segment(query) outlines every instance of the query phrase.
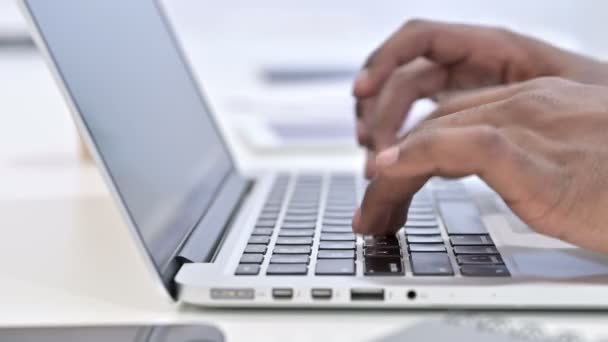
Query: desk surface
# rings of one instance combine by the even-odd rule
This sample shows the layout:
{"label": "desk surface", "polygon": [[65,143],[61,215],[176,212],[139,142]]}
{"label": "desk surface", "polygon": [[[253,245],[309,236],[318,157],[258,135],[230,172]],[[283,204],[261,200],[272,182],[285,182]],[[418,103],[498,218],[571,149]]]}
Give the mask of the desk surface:
{"label": "desk surface", "polygon": [[[0,326],[12,325],[162,322],[211,322],[224,329],[229,341],[309,341],[314,339],[360,341],[371,340],[423,319],[440,316],[442,312],[398,311],[342,311],[204,310],[176,306],[166,300],[147,273],[94,166],[82,164],[77,160],[76,136],[63,104],[42,61],[34,54],[27,55],[2,52],[0,58],[0,210],[0,267],[3,271],[0,280]],[[317,150],[262,155],[251,153],[232,136],[231,144],[242,168],[249,170],[260,168],[294,167],[317,168],[332,165],[351,169],[360,166],[361,156],[357,150],[337,151],[328,148],[324,155]],[[521,313],[501,313],[513,319],[541,323],[549,329],[576,329],[590,336],[601,334],[608,320],[600,314],[564,313]],[[194,62],[206,60],[205,46],[196,44],[196,36],[207,37],[218,34],[217,26],[205,35],[203,31],[206,16],[193,16],[186,6],[195,6],[195,2],[183,1],[173,9],[181,20]],[[558,22],[564,22],[575,3],[587,8],[595,2],[551,1]],[[354,47],[346,58],[359,58],[381,34],[376,32],[368,35],[361,47]],[[243,1],[241,10],[232,13],[227,23],[237,22],[251,10],[259,17],[261,11],[247,9]],[[364,15],[342,13],[341,18],[357,26]],[[588,32],[597,24],[592,16],[606,11],[592,11],[584,29]],[[212,95],[223,92],[230,81],[219,82]],[[222,103],[220,94],[219,112],[230,112],[231,108]],[[245,82],[238,92],[245,92],[254,86]],[[380,31],[399,22],[391,18]],[[329,25],[336,17],[327,15],[323,25]],[[276,15],[285,11],[268,5]],[[206,68],[195,66],[200,78]],[[338,14],[341,8],[337,5],[329,12]],[[236,6],[236,1],[226,1],[226,6]],[[323,6],[326,1],[311,1],[318,6]],[[376,9],[372,18],[378,18],[380,11]],[[255,61],[266,61],[259,54]],[[258,33],[266,31],[270,27],[262,27]],[[307,12],[309,16],[318,13],[312,10]],[[251,68],[246,62],[241,68]],[[408,2],[399,7],[414,5]]]}

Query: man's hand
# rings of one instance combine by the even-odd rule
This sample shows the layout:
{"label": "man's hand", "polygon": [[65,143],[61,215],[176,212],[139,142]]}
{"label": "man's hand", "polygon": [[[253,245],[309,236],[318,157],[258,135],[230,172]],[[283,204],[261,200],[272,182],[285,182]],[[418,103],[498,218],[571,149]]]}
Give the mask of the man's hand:
{"label": "man's hand", "polygon": [[407,207],[412,197],[431,176],[459,177],[476,174],[497,192],[520,218],[538,232],[596,251],[608,252],[608,126],[608,87],[587,85],[557,78],[541,78],[488,92],[476,98],[470,98],[472,108],[424,122],[398,143],[378,155],[376,175],[370,183],[360,208],[355,214],[353,226],[356,233],[381,234],[396,232],[406,220]]}
{"label": "man's hand", "polygon": [[[481,89],[500,86],[524,81],[543,76],[556,76],[590,84],[601,84],[608,81],[608,69],[600,62],[559,49],[534,39],[501,29],[485,27],[415,20],[407,23],[384,43],[369,57],[354,86],[354,94],[357,99],[357,135],[359,142],[370,151],[365,175],[370,178],[374,175],[374,154],[394,144],[407,112],[415,100],[426,97],[437,98],[446,92]],[[436,117],[452,109],[462,109],[470,106],[466,97],[444,102],[447,108],[441,102]]]}

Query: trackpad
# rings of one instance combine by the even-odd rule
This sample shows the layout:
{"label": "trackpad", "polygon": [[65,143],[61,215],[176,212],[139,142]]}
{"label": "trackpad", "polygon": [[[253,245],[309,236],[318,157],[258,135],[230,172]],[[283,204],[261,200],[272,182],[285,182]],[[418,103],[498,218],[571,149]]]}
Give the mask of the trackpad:
{"label": "trackpad", "polygon": [[506,247],[502,249],[509,254],[511,260],[516,264],[517,274],[521,276],[559,278],[583,278],[601,276],[608,276],[608,257],[592,253],[576,248],[552,249],[545,249],[518,247]]}

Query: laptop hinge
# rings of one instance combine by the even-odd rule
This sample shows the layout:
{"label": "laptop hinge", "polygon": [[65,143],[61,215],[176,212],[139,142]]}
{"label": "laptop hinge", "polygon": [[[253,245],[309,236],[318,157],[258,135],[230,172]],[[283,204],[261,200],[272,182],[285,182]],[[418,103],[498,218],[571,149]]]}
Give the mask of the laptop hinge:
{"label": "laptop hinge", "polygon": [[208,262],[212,260],[226,233],[235,212],[239,209],[241,204],[251,187],[252,181],[244,178],[240,175],[236,173],[229,176],[221,190],[218,193],[213,203],[204,216],[197,224],[188,238],[182,246],[176,256],[177,261],[181,264],[191,262]]}

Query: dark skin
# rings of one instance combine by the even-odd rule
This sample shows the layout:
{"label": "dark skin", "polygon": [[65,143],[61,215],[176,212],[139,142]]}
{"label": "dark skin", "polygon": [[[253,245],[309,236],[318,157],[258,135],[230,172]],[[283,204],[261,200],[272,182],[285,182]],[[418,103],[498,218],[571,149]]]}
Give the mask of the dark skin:
{"label": "dark skin", "polygon": [[[477,175],[498,193],[519,217],[537,231],[592,250],[608,253],[608,230],[605,226],[608,216],[608,89],[608,67],[603,63],[556,48],[542,42],[500,29],[422,21],[415,21],[405,25],[382,45],[369,59],[355,84],[354,93],[357,98],[358,139],[370,152],[365,174],[372,179],[353,221],[354,232],[366,234],[391,234],[403,225],[411,198],[431,176],[457,177]],[[415,100],[425,97],[440,98],[437,111],[404,137],[397,136],[408,109]],[[455,91],[467,91],[456,96],[445,96]]]}

